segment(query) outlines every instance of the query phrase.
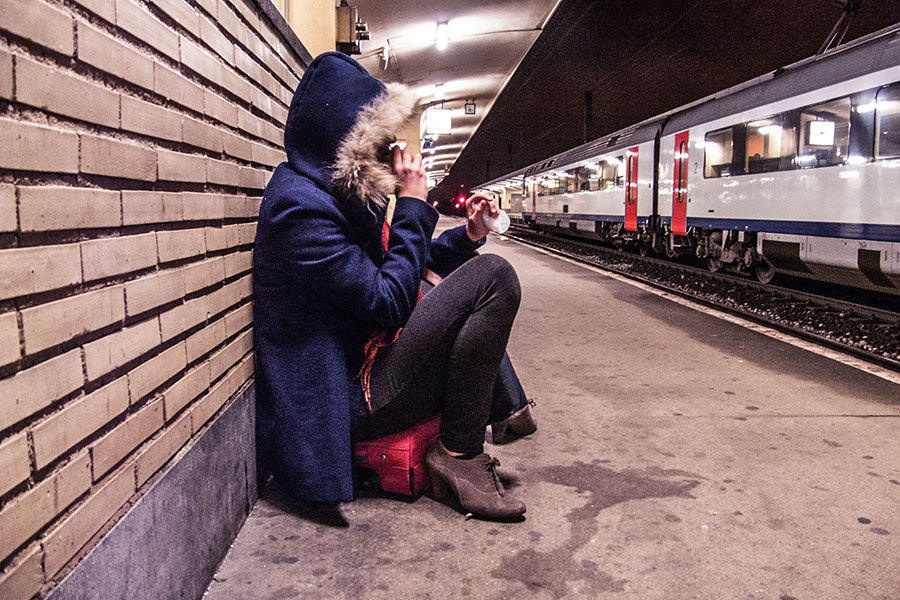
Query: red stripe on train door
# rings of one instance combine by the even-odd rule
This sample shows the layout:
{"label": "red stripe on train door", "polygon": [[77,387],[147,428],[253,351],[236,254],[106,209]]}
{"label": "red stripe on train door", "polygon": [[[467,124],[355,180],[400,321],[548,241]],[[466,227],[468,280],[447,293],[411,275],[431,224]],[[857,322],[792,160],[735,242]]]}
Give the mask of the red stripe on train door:
{"label": "red stripe on train door", "polygon": [[688,185],[688,162],[689,132],[685,131],[676,135],[674,144],[675,148],[674,161],[673,184],[672,227],[673,234],[686,235],[686,220]]}
{"label": "red stripe on train door", "polygon": [[637,207],[638,185],[637,181],[638,169],[638,147],[634,147],[626,150],[626,164],[625,209],[625,229],[629,231],[637,231]]}

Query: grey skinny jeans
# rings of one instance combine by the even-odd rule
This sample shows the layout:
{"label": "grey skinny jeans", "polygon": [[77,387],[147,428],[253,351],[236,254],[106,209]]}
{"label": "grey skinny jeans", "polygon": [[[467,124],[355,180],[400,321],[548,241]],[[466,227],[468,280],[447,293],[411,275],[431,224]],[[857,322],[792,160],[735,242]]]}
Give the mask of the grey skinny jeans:
{"label": "grey skinny jeans", "polygon": [[406,429],[437,413],[441,414],[441,441],[452,452],[481,452],[491,407],[492,391],[520,302],[521,291],[515,269],[504,259],[496,255],[485,254],[474,257],[458,268],[420,300],[395,344],[378,350],[372,369],[371,384],[372,413],[363,406],[356,422],[354,440],[365,441]]}

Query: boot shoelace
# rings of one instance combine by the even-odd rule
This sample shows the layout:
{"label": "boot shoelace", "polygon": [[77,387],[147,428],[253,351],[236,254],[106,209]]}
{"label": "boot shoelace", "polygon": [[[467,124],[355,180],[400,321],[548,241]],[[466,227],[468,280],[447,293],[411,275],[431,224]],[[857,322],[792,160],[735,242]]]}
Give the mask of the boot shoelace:
{"label": "boot shoelace", "polygon": [[500,466],[500,461],[495,458],[490,458],[484,462],[485,470],[490,473],[495,487],[500,495],[503,496],[505,491],[496,469],[496,468]]}

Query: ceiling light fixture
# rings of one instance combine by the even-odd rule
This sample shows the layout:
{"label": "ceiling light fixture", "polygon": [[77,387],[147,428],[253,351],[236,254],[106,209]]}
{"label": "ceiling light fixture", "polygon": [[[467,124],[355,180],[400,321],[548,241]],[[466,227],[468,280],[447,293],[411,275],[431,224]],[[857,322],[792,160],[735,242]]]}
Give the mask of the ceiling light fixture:
{"label": "ceiling light fixture", "polygon": [[439,22],[437,25],[435,43],[437,49],[443,51],[448,47],[449,41],[449,26],[447,22]]}
{"label": "ceiling light fixture", "polygon": [[451,133],[451,110],[447,109],[430,108],[424,112],[424,130],[425,135],[430,135],[434,136],[441,135],[447,135]]}

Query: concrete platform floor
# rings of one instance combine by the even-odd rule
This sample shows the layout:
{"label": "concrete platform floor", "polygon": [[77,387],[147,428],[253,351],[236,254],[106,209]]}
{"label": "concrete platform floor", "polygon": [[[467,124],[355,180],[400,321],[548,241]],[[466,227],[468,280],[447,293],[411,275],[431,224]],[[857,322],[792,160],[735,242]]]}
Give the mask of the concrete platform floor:
{"label": "concrete platform floor", "polygon": [[522,281],[523,301],[508,350],[528,392],[537,402],[538,433],[509,445],[486,448],[500,459],[510,490],[528,504],[524,521],[514,523],[466,520],[453,506],[428,499],[363,498],[332,511],[290,502],[274,489],[266,488],[206,595],[209,600],[316,598],[619,598],[654,599],[721,598],[795,600],[900,598],[900,385],[670,301],[630,285],[493,236],[484,250],[503,255],[515,265]]}

